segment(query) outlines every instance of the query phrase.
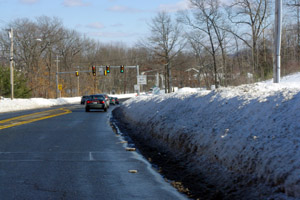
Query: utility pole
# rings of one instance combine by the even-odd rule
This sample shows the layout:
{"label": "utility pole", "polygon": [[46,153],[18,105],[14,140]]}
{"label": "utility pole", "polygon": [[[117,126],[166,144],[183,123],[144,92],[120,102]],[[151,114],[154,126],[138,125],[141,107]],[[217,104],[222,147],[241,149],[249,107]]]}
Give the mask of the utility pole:
{"label": "utility pole", "polygon": [[280,55],[281,45],[281,41],[282,23],[282,0],[276,0],[275,4],[275,39],[274,44],[275,48],[274,57],[273,78],[273,82],[275,83],[279,83],[280,81],[280,69],[281,59]]}
{"label": "utility pole", "polygon": [[[137,77],[139,77],[139,65],[136,66],[137,72]],[[140,95],[140,84],[138,82],[138,95]]]}
{"label": "utility pole", "polygon": [[59,84],[58,75],[58,65],[59,61],[58,57],[59,57],[57,54],[56,58],[55,62],[56,60],[56,97],[57,99],[60,95],[59,96],[60,90],[58,88],[58,82]]}
{"label": "utility pole", "polygon": [[13,67],[14,62],[13,47],[13,29],[11,28],[9,32],[9,36],[11,45],[10,50],[10,76],[11,92],[11,100],[15,99],[14,98],[14,65]]}

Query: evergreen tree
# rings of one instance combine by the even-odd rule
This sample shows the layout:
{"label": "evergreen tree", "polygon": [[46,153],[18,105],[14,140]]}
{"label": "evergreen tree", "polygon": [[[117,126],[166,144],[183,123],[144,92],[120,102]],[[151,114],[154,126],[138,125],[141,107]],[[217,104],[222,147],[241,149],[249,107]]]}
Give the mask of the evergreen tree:
{"label": "evergreen tree", "polygon": [[[17,98],[27,98],[31,97],[31,93],[29,88],[27,86],[27,81],[23,74],[22,73],[18,71],[14,71],[14,97]],[[4,66],[0,67],[0,95],[9,98],[7,97],[11,97],[10,84],[10,68],[8,67],[2,67]]]}

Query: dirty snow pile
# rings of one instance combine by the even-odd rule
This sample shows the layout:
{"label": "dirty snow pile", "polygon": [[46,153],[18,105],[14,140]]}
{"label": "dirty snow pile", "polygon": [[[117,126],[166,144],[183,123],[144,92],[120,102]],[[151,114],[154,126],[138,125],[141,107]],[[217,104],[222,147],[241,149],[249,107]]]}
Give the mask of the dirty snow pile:
{"label": "dirty snow pile", "polygon": [[[226,171],[234,174],[245,175],[250,183],[254,180],[258,180],[283,196],[276,196],[272,198],[279,199],[300,198],[300,73],[284,78],[280,84],[275,84],[271,82],[258,83],[227,88],[222,88],[212,91],[198,91],[186,89],[175,93],[161,95],[141,96],[126,101],[121,107],[126,119],[143,127],[145,137],[153,138],[183,153],[191,153],[198,156],[201,162],[210,162],[223,167]],[[227,180],[214,177],[222,182]],[[199,164],[199,168],[204,167]]]}

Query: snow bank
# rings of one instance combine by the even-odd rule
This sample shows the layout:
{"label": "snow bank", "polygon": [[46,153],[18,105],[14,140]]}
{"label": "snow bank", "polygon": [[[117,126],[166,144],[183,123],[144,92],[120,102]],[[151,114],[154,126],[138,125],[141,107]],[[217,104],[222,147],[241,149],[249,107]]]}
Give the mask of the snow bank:
{"label": "snow bank", "polygon": [[114,97],[118,97],[116,98],[122,99],[131,98],[137,96],[137,93],[130,93],[128,94],[116,94],[112,95],[114,94],[109,94],[109,96]]}
{"label": "snow bank", "polygon": [[[82,97],[71,97],[69,98],[48,99],[41,98],[21,99],[16,98],[12,100],[8,98],[0,99],[0,113],[3,112],[7,112],[32,109],[40,108],[44,108],[58,105],[73,104],[80,104],[81,98]],[[136,96],[137,95],[133,93],[131,94],[120,94],[112,95],[110,96],[117,97],[120,99],[129,98]]]}
{"label": "snow bank", "polygon": [[13,100],[6,98],[4,100],[0,100],[0,112],[8,112],[21,110],[25,110],[32,109],[49,107],[57,105],[72,104],[79,104],[81,99],[81,97],[75,97],[73,98],[68,98],[48,99],[41,98],[23,99],[13,99]]}
{"label": "snow bank", "polygon": [[223,88],[213,91],[187,91],[159,96],[140,96],[126,101],[121,107],[123,112],[130,121],[143,126],[145,137],[151,136],[184,153],[192,153],[205,160],[222,166],[232,173],[247,175],[251,179],[257,179],[282,191],[287,195],[300,198],[300,84],[286,83],[278,84],[264,83],[245,85],[233,88]]}

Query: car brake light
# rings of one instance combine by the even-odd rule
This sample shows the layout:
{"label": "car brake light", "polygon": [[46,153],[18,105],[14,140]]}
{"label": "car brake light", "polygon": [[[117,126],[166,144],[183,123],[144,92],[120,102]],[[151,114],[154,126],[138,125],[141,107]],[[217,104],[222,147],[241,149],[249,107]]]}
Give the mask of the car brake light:
{"label": "car brake light", "polygon": [[91,103],[91,100],[90,102],[88,99],[87,104]]}
{"label": "car brake light", "polygon": [[103,104],[106,102],[102,101],[100,102]]}

